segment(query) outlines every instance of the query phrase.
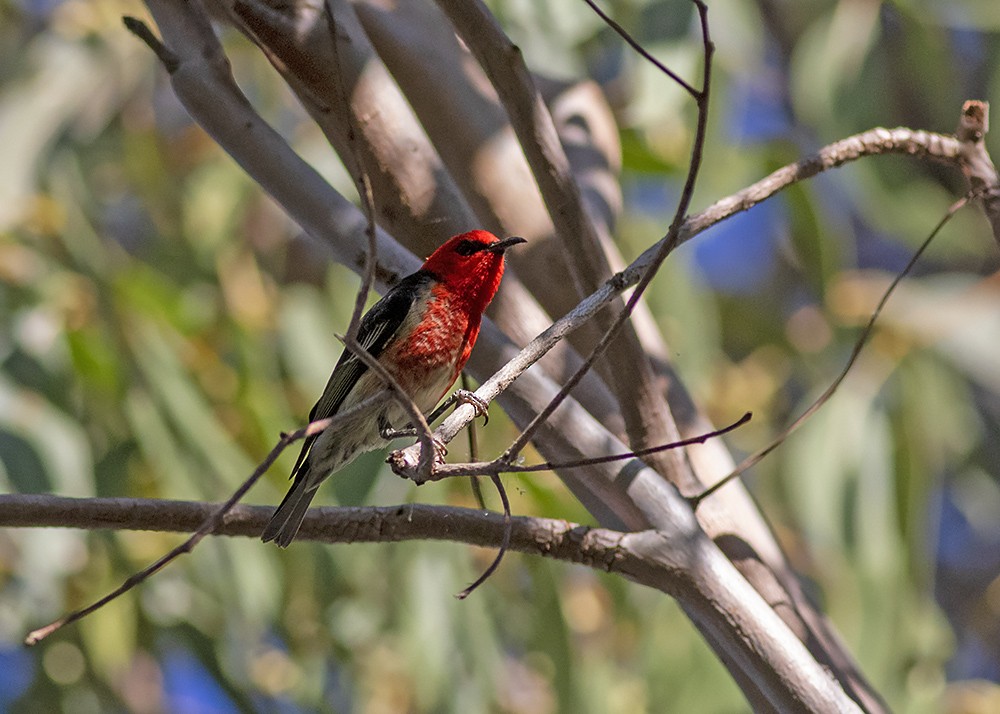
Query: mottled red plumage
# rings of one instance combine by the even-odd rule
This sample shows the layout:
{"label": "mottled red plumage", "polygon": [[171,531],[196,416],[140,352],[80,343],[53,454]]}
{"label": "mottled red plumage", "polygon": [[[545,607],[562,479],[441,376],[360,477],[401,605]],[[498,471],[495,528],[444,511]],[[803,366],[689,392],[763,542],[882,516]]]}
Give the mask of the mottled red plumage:
{"label": "mottled red plumage", "polygon": [[[501,241],[488,231],[477,230],[451,237],[426,260],[421,269],[401,280],[363,316],[356,338],[395,378],[424,413],[429,413],[447,392],[467,362],[479,333],[482,315],[498,289],[504,270],[504,250],[525,240],[513,237]],[[360,454],[387,444],[380,434],[382,425],[405,426],[408,420],[402,407],[393,399],[362,411],[350,420],[305,441],[292,475],[295,481],[261,536],[285,548],[294,538],[317,488],[330,474]],[[326,418],[355,406],[386,387],[362,362],[345,350],[335,367],[322,396],[310,412],[310,421]]]}

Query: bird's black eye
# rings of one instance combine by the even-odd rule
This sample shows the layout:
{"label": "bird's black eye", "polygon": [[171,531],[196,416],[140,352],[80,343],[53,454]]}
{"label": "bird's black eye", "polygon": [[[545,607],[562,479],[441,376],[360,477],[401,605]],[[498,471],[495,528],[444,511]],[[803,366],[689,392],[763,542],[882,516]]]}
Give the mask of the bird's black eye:
{"label": "bird's black eye", "polygon": [[470,256],[485,249],[488,246],[478,241],[470,240],[463,240],[455,246],[455,252],[464,257]]}

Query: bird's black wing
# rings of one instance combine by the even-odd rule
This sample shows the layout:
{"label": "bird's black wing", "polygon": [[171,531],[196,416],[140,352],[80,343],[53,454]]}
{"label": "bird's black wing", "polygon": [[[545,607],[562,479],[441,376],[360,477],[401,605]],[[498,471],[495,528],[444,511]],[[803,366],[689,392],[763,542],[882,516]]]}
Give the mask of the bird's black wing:
{"label": "bird's black wing", "polygon": [[[404,278],[384,296],[363,316],[358,329],[357,342],[371,355],[378,358],[397,334],[410,312],[414,302],[426,286],[434,277],[427,272],[419,271]],[[346,398],[361,377],[369,368],[349,350],[345,349],[336,364],[322,395],[312,409],[309,416],[310,422],[330,417],[337,413]],[[317,436],[310,436],[305,441],[291,476],[296,476]]]}

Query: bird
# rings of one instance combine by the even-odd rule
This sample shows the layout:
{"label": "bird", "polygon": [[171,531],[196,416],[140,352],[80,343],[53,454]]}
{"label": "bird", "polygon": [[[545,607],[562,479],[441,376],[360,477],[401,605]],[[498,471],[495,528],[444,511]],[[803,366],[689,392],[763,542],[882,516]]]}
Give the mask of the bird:
{"label": "bird", "polygon": [[[498,290],[505,267],[505,250],[527,241],[517,236],[500,239],[486,230],[474,230],[451,237],[431,254],[417,271],[403,278],[366,312],[359,323],[356,341],[392,375],[424,415],[429,413],[450,389],[464,367],[478,338],[482,315]],[[290,476],[293,483],[261,534],[261,539],[285,548],[294,540],[310,504],[323,480],[361,454],[381,447],[398,434],[392,427],[409,424],[405,409],[394,399],[386,399],[359,409],[356,414],[318,434],[306,438]],[[379,377],[349,350],[344,349],[323,392],[308,416],[311,422],[333,416],[357,406],[387,388]]]}

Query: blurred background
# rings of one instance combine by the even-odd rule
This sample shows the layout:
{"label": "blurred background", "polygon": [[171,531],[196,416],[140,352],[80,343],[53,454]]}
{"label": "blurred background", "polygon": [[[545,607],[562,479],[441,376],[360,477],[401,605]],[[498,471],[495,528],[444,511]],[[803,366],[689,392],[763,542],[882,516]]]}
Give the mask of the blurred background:
{"label": "blurred background", "polygon": [[[344,268],[322,263],[296,226],[187,117],[150,52],[121,26],[122,14],[146,16],[140,3],[121,0],[0,0],[0,491],[220,500],[245,478],[283,430],[302,424],[341,349],[333,334],[347,325],[358,280]],[[19,644],[27,631],[98,597],[181,540],[180,535],[0,529],[0,712],[589,712],[744,711],[747,706],[729,676],[671,599],[587,569],[515,555],[465,603],[452,598],[491,560],[493,553],[442,542],[329,547],[300,543],[283,552],[251,540],[213,539],[113,604],[28,651]],[[891,301],[871,343],[834,401],[746,479],[794,565],[892,708],[902,712],[1000,712],[1000,278],[1000,253],[980,212],[958,213]],[[736,455],[755,450],[814,399],[838,373],[880,293],[965,187],[956,170],[897,157],[861,161],[798,186],[699,237],[673,255],[647,294],[677,363],[700,403],[721,421],[751,409],[755,420],[728,440]],[[952,132],[965,98],[1000,99],[1000,15],[993,0],[741,2],[709,2],[717,56],[709,139],[694,211],[833,141],[880,124]],[[606,90],[621,129],[625,210],[616,235],[628,259],[665,233],[686,168],[695,111],[676,86],[632,54],[580,0],[495,0],[490,4],[529,62],[557,78],[593,77]],[[220,29],[239,83],[264,116],[342,192],[354,191],[332,152],[259,52],[232,30]],[[603,5],[654,54],[685,76],[696,78],[701,56],[691,5],[680,0],[618,0]],[[414,488],[391,474],[378,452],[359,459],[319,492],[318,504],[474,503],[464,481]],[[515,512],[592,522],[554,476],[506,477]],[[247,500],[275,505],[295,454],[288,453]],[[515,433],[496,408],[480,442],[483,454],[496,454]],[[450,458],[466,458],[466,447],[456,440]],[[1000,137],[986,142],[1000,159]]]}

